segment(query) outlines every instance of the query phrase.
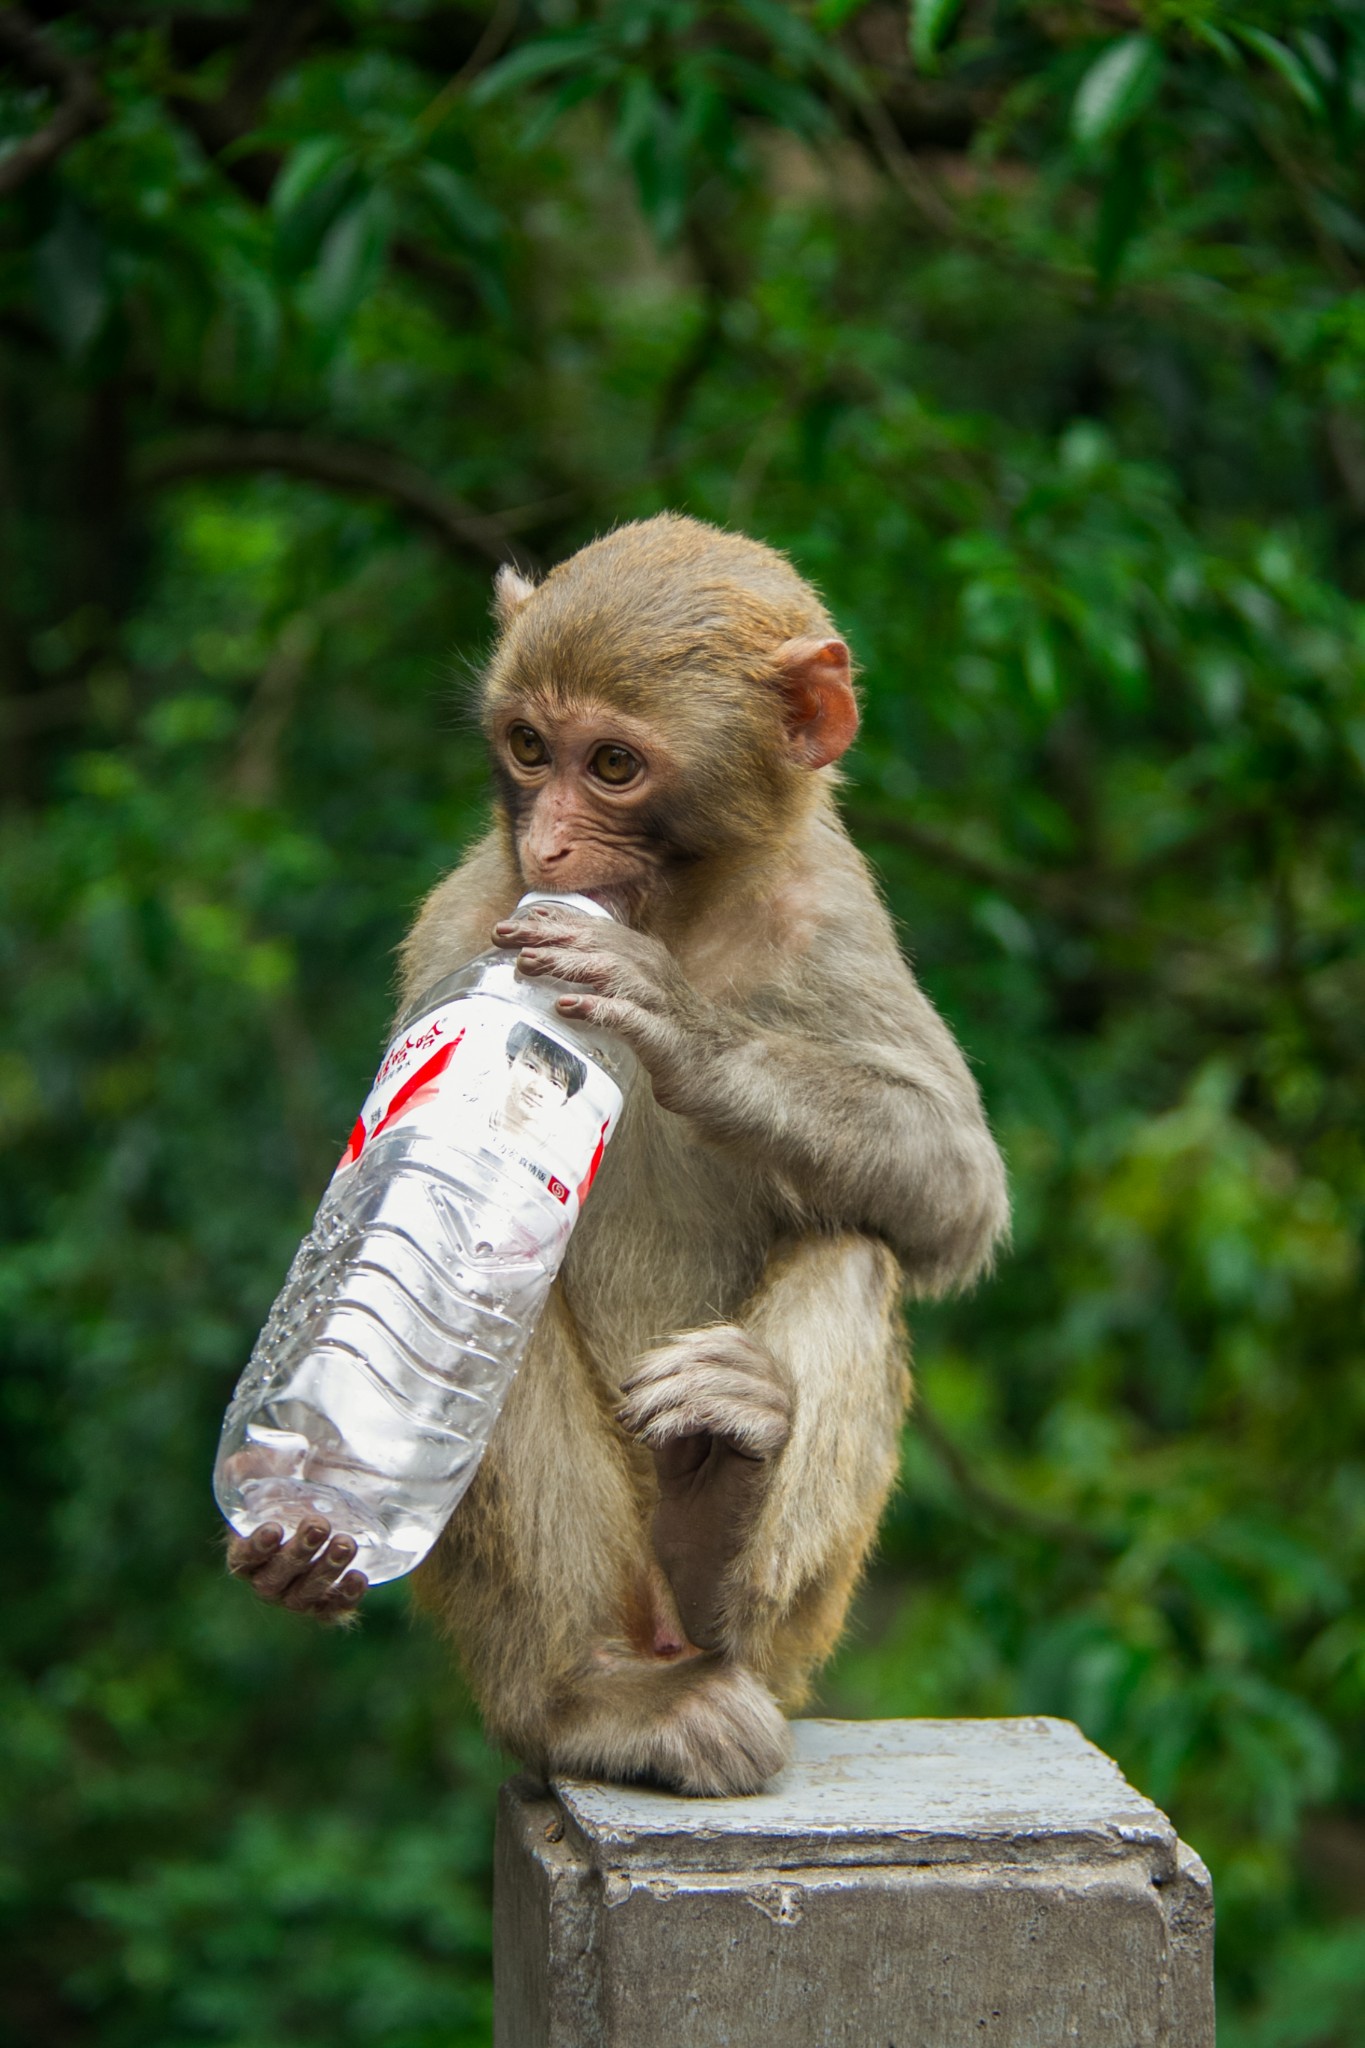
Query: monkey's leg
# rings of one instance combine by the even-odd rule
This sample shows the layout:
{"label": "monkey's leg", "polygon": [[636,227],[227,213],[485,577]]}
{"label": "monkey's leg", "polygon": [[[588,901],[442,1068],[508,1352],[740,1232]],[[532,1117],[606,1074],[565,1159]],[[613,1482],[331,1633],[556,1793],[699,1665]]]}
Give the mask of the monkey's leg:
{"label": "monkey's leg", "polygon": [[749,1537],[769,1484],[770,1467],[790,1438],[793,1406],[788,1372],[765,1346],[736,1325],[719,1325],[686,1333],[648,1354],[625,1382],[621,1424],[653,1453],[659,1496],[652,1523],[653,1546],[691,1641],[708,1650],[724,1646],[723,1597],[731,1569]]}
{"label": "monkey's leg", "polygon": [[777,1704],[761,1681],[723,1654],[706,1654],[688,1641],[650,1548],[647,1527],[650,1491],[646,1463],[622,1435],[608,1408],[605,1383],[588,1360],[557,1289],[499,1421],[474,1485],[414,1583],[420,1603],[434,1611],[454,1638],[491,1738],[545,1771],[651,1781],[693,1793],[722,1794],[758,1789],[785,1760],[788,1732]]}
{"label": "monkey's leg", "polygon": [[623,1419],[654,1451],[660,1496],[654,1523],[654,1545],[693,1638],[767,1678],[789,1702],[800,1699],[812,1668],[833,1646],[895,1472],[908,1383],[897,1311],[900,1287],[896,1263],[882,1245],[854,1234],[801,1240],[774,1253],[760,1287],[733,1326],[686,1333],[647,1358],[631,1380]]}
{"label": "monkey's leg", "polygon": [[547,1769],[571,1775],[642,1781],[698,1796],[734,1796],[762,1789],[788,1760],[791,1738],[784,1716],[766,1683],[741,1664],[719,1654],[693,1655],[666,1667],[606,1651],[595,1672],[581,1674],[563,1712],[555,1720],[542,1755]]}

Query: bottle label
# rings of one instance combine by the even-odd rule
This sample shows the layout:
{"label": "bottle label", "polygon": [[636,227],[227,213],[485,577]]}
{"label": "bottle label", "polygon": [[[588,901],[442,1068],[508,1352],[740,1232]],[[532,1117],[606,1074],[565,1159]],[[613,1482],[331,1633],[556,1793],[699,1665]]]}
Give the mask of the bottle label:
{"label": "bottle label", "polygon": [[579,1047],[558,1036],[537,1013],[522,1012],[498,998],[472,995],[456,998],[414,1021],[390,1046],[337,1169],[339,1175],[352,1167],[369,1144],[399,1123],[470,1153],[485,1151],[524,1180],[528,1189],[573,1219],[590,1188],[624,1101],[616,1082]]}

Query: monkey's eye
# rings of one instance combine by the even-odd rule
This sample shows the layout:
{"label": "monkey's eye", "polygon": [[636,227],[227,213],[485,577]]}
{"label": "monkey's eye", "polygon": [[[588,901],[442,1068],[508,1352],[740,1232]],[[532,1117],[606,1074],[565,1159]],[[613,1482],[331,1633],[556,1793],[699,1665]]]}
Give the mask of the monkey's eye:
{"label": "monkey's eye", "polygon": [[508,746],[514,760],[522,766],[531,767],[541,765],[547,760],[547,750],[541,737],[529,725],[517,723],[511,727],[508,734]]}
{"label": "monkey's eye", "polygon": [[620,745],[604,744],[597,749],[591,758],[590,769],[596,778],[611,786],[622,786],[633,780],[639,772],[641,763],[634,754]]}

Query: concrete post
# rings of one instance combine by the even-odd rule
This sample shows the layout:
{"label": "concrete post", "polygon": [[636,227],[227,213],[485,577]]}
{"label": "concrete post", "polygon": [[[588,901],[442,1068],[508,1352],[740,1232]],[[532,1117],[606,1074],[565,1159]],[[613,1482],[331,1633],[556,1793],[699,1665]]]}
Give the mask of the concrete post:
{"label": "concrete post", "polygon": [[716,1802],[594,1782],[513,1780],[502,1789],[495,1886],[495,2048],[970,2048],[1214,2048],[1211,1888],[1207,1872],[1157,1808],[1130,1788],[1114,1764],[1067,1722],[1042,1718],[989,1721],[797,1722],[793,1763],[763,1795]]}

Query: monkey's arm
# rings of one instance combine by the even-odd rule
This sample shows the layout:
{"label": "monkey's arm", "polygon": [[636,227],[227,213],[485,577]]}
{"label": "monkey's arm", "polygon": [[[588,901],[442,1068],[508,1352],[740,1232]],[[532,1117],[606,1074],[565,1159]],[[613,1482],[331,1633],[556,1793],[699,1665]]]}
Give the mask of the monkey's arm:
{"label": "monkey's arm", "polygon": [[627,1382],[621,1420],[653,1453],[661,1492],[653,1528],[655,1548],[693,1642],[731,1654],[765,1676],[789,1701],[799,1695],[811,1666],[829,1653],[869,1547],[897,1462],[900,1423],[908,1387],[898,1316],[900,1277],[888,1248],[861,1236],[846,1235],[797,1239],[772,1254],[760,1287],[733,1324],[686,1332],[647,1356]]}
{"label": "monkey's arm", "polygon": [[633,1045],[649,1072],[659,1104],[688,1118],[709,1142],[739,1148],[786,1190],[797,1217],[880,1236],[893,1248],[916,1292],[932,1295],[972,1279],[986,1266],[1009,1221],[1004,1171],[966,1062],[947,1028],[901,961],[881,914],[868,923],[866,947],[849,946],[826,963],[808,952],[789,988],[775,990],[762,1016],[700,994],[658,939],[570,911],[536,908],[495,928],[499,944],[518,948],[521,971],[576,982],[587,992],[560,998],[560,1011],[618,1033]]}

